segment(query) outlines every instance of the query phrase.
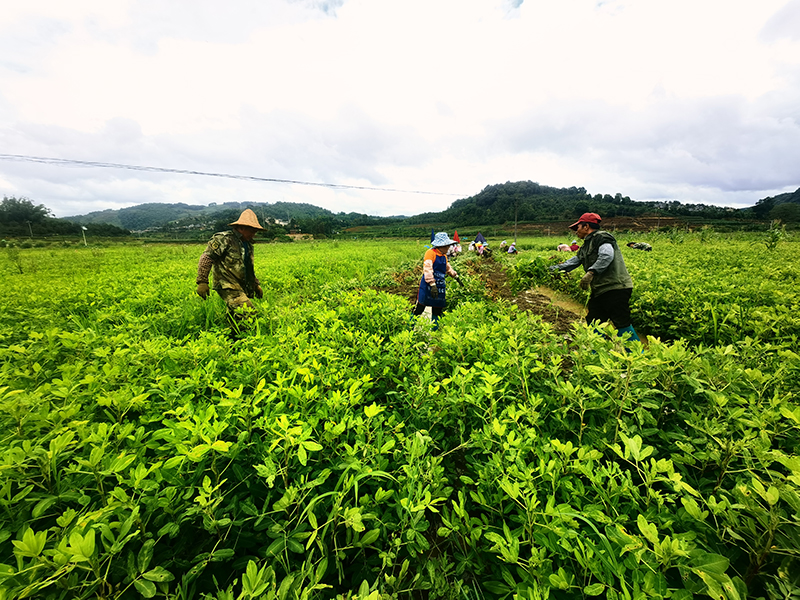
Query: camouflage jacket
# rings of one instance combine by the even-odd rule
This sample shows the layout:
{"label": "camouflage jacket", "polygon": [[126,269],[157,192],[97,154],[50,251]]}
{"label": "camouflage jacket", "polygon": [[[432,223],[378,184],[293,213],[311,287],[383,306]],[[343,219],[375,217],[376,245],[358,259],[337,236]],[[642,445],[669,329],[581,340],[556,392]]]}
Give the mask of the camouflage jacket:
{"label": "camouflage jacket", "polygon": [[[213,264],[213,288],[217,291],[221,289],[236,290],[241,290],[248,296],[252,297],[259,282],[254,273],[253,244],[245,241],[238,232],[232,230],[214,234],[208,244],[200,261],[201,268],[204,261],[210,259]],[[198,280],[201,278],[199,269]]]}

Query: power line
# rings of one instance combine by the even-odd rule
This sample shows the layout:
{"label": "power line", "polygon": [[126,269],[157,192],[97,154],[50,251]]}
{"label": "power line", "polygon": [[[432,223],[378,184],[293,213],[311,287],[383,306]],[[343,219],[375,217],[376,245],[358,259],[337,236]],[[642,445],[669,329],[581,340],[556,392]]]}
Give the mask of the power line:
{"label": "power line", "polygon": [[172,173],[244,180],[274,183],[282,183],[343,189],[348,189],[417,194],[455,196],[467,196],[463,194],[459,194],[416,190],[407,190],[315,182],[302,181],[208,172],[147,166],[66,159],[9,154],[0,154],[0,160],[23,162],[30,162],[61,166],[73,166],[123,169],[137,171]]}

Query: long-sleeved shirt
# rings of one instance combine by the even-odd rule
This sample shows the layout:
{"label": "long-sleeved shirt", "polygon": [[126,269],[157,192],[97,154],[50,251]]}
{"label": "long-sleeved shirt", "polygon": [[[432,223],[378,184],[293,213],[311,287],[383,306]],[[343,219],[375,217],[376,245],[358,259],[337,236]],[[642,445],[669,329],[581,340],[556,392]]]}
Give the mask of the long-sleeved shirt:
{"label": "long-sleeved shirt", "polygon": [[[446,254],[438,249],[434,248],[426,251],[423,261],[423,276],[427,284],[434,284],[434,275],[433,264],[437,256],[442,256],[446,258]],[[457,277],[457,274],[447,259],[446,266],[446,274],[452,277]]]}
{"label": "long-sleeved shirt", "polygon": [[208,277],[213,268],[214,289],[218,290],[223,289],[242,290],[249,296],[253,295],[259,282],[254,273],[253,248],[252,244],[243,239],[236,230],[214,234],[200,258],[198,264],[196,283],[208,283]]}
{"label": "long-sleeved shirt", "polygon": [[595,275],[591,283],[591,296],[595,297],[611,290],[633,288],[633,283],[625,265],[624,260],[613,235],[605,231],[597,230],[587,235],[584,239],[584,243],[575,256],[557,266],[560,270],[568,272],[582,265],[586,272],[592,271]]}
{"label": "long-sleeved shirt", "polygon": [[[615,254],[614,247],[609,243],[604,243],[599,246],[597,259],[586,271],[592,271],[598,274],[604,272],[613,261]],[[582,264],[581,259],[576,255],[558,265],[559,269],[565,272],[570,272]]]}

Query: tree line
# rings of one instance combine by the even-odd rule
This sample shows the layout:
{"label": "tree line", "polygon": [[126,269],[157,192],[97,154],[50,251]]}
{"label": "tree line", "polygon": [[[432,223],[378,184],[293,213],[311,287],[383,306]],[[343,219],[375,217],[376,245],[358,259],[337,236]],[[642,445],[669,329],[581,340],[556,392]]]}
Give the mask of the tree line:
{"label": "tree line", "polygon": [[[55,218],[51,210],[43,204],[35,204],[27,198],[4,197],[0,205],[0,235],[11,237],[30,237],[71,236],[80,235],[82,231],[80,224],[63,219]],[[116,237],[129,235],[130,231],[105,223],[91,223],[86,226],[86,233],[98,237]]]}
{"label": "tree line", "polygon": [[413,216],[376,217],[360,213],[337,213],[308,204],[287,202],[257,203],[228,202],[206,206],[197,205],[149,203],[117,210],[111,210],[58,220],[44,204],[35,204],[27,198],[5,197],[0,205],[0,235],[18,237],[64,235],[80,235],[82,226],[87,226],[87,233],[101,237],[129,236],[131,231],[150,230],[154,235],[175,234],[183,238],[203,238],[210,231],[224,230],[247,207],[255,211],[265,229],[263,238],[281,240],[293,231],[318,237],[335,235],[353,227],[377,227],[388,231],[414,229],[421,224],[435,223],[455,225],[459,227],[501,225],[516,222],[554,222],[574,219],[586,212],[597,212],[605,218],[648,216],[679,217],[708,220],[758,220],[779,219],[785,223],[800,222],[800,191],[759,200],[753,207],[742,209],[669,201],[636,201],[619,193],[590,195],[584,187],[554,188],[528,180],[487,186],[476,195],[457,200],[444,211],[423,213]]}
{"label": "tree line", "polygon": [[447,210],[437,213],[426,213],[409,218],[408,223],[447,222],[469,226],[478,225],[499,225],[511,222],[541,222],[570,220],[586,212],[597,212],[605,218],[647,216],[691,217],[708,219],[753,218],[745,212],[730,208],[701,204],[687,204],[676,201],[635,201],[620,193],[591,195],[582,187],[555,188],[528,181],[521,181],[487,186],[479,194],[455,201]]}

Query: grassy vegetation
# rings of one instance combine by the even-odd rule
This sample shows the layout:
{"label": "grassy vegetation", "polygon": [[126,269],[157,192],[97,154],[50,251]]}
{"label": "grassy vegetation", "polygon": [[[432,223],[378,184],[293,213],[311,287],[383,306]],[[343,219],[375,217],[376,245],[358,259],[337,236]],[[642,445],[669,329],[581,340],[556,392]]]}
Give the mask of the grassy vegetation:
{"label": "grassy vegetation", "polygon": [[[340,241],[256,246],[256,270],[267,293],[252,327],[231,341],[220,299],[201,300],[194,295],[195,266],[203,246],[162,245],[0,250],[0,271],[7,285],[0,304],[0,598],[469,598],[779,598],[800,594],[800,415],[795,284],[799,267],[786,261],[798,243],[784,238],[771,247],[764,234],[725,236],[708,232],[638,237],[655,245],[652,253],[623,250],[636,284],[634,311],[640,333],[656,333],[645,350],[579,324],[566,339],[538,316],[487,299],[474,278],[448,293],[454,306],[434,332],[422,321],[412,325],[407,299],[382,291],[414,276],[426,241]],[[519,257],[495,254],[519,289],[543,281],[556,254],[553,238],[524,238]],[[561,280],[561,290],[582,301],[574,279]]]}

